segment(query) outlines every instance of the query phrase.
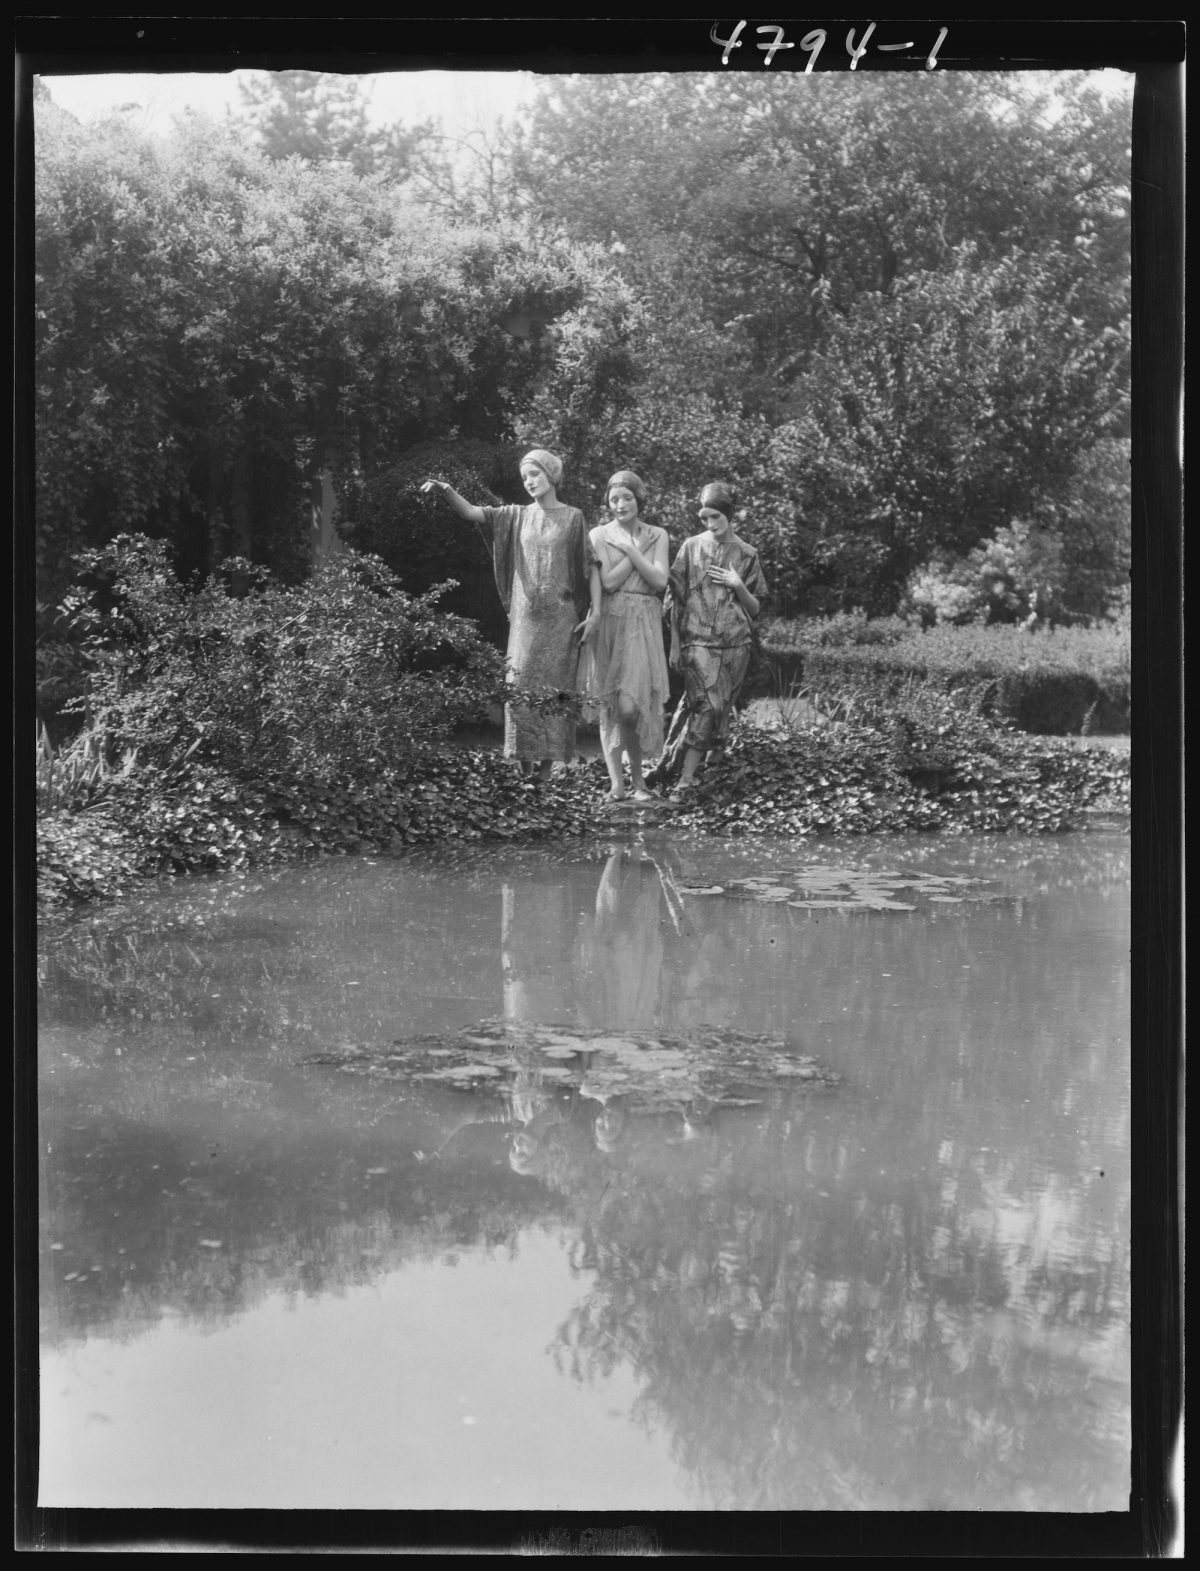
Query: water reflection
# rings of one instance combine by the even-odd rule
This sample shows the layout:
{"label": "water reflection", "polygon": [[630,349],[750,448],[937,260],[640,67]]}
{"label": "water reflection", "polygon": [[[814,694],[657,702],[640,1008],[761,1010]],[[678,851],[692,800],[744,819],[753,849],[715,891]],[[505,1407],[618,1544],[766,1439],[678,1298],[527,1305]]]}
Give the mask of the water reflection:
{"label": "water reflection", "polygon": [[[489,1303],[525,1274],[558,1307],[546,1335],[511,1316],[492,1358],[497,1415],[549,1367],[576,1403],[561,1424],[597,1424],[597,1467],[631,1503],[637,1486],[613,1459],[630,1433],[662,1503],[729,1508],[1124,1509],[1128,1485],[1128,843],[1077,837],[1054,843],[921,841],[853,854],[997,879],[996,902],[903,915],[814,914],[679,895],[679,888],[754,869],[797,848],[624,846],[547,863],[523,854],[304,870],[278,879],[197,885],[48,934],[42,952],[43,1311],[47,1358],[67,1357],[76,1379],[53,1433],[98,1433],[124,1461],[162,1447],[170,1415],[141,1414],[137,1440],[88,1418],[105,1367],[169,1327],[207,1329],[214,1359],[235,1327],[273,1323],[279,1306],[326,1306],[345,1405],[330,1397],[324,1423],[364,1479],[386,1472],[358,1425],[352,1397],[379,1369],[380,1348],[367,1332],[374,1293],[447,1292],[488,1338]],[[491,1093],[358,1077],[295,1062],[315,1045],[454,1030],[491,1014],[602,1030],[683,1031],[703,1021],[780,1034],[842,1072],[832,1094],[777,1091],[746,1107],[647,1113],[588,1083],[520,1073]],[[457,1405],[463,1353],[447,1314],[409,1351],[389,1344],[386,1365],[403,1382],[419,1358],[426,1403]],[[551,1473],[564,1490],[569,1433],[555,1419],[505,1475],[508,1505],[544,1503],[531,1480]],[[205,1403],[237,1429],[243,1377],[231,1351],[223,1372],[207,1365]],[[277,1497],[279,1460],[264,1450],[256,1483],[262,1504]],[[370,1503],[346,1480],[314,1504]],[[448,1503],[430,1480],[410,1505]]]}
{"label": "water reflection", "polygon": [[665,924],[682,936],[686,918],[676,879],[679,859],[666,846],[654,851],[639,843],[613,849],[606,858],[591,901],[575,882],[563,880],[559,869],[546,869],[502,885],[504,1017],[519,1021],[545,1021],[562,1008],[564,975],[574,974],[576,1023],[598,1028],[639,1027],[661,1023],[668,1005],[668,980],[664,974]]}

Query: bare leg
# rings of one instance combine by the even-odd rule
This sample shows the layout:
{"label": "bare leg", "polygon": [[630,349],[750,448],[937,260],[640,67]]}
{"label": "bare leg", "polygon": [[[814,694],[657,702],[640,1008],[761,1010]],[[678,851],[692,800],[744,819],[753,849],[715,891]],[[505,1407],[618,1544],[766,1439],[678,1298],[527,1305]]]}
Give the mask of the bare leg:
{"label": "bare leg", "polygon": [[643,776],[643,754],[637,731],[639,712],[635,703],[622,693],[618,701],[618,715],[623,749],[629,762],[631,790],[635,799],[647,799],[652,795],[646,787]]}
{"label": "bare leg", "polygon": [[615,800],[625,797],[625,790],[622,765],[622,750],[619,744],[610,750],[605,750],[604,756],[610,779],[611,789],[610,796]]}

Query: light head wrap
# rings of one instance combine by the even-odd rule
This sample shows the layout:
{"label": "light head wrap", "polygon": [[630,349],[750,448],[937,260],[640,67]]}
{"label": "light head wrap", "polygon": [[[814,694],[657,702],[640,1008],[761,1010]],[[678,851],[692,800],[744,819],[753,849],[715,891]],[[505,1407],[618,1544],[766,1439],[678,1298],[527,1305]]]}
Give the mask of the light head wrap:
{"label": "light head wrap", "polygon": [[736,499],[732,489],[724,482],[718,481],[705,485],[700,494],[699,501],[701,507],[719,511],[731,520],[736,509]]}
{"label": "light head wrap", "polygon": [[637,474],[629,470],[621,470],[612,475],[608,481],[605,490],[606,502],[613,488],[619,486],[628,489],[635,497],[640,515],[646,504],[648,493],[645,483]]}
{"label": "light head wrap", "polygon": [[521,466],[532,463],[544,472],[555,487],[561,482],[563,471],[563,461],[553,453],[545,449],[533,449],[525,455],[521,461]]}

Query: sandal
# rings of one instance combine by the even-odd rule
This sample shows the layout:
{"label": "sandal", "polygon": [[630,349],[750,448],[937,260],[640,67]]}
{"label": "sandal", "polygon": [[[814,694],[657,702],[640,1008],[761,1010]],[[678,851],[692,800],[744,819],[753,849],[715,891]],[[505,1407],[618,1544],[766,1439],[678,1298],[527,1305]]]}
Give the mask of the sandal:
{"label": "sandal", "polygon": [[697,788],[694,782],[684,782],[676,785],[667,799],[670,804],[678,806],[685,805],[690,798],[694,796]]}

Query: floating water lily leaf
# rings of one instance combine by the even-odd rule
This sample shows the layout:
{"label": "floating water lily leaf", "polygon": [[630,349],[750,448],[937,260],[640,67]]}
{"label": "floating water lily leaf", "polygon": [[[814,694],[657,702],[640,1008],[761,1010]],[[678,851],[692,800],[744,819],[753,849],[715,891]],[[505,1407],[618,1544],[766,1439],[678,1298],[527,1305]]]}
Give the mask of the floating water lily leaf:
{"label": "floating water lily leaf", "polygon": [[[940,903],[991,902],[1003,897],[977,887],[984,881],[961,875],[941,874],[919,869],[908,873],[894,869],[832,867],[823,865],[806,867],[791,867],[775,872],[741,876],[725,880],[724,886],[680,886],[682,893],[721,895],[733,900],[784,903],[797,910],[916,911],[915,898]],[[902,891],[910,895],[906,901],[896,898]],[[957,893],[946,893],[952,887]]]}
{"label": "floating water lily leaf", "polygon": [[436,1052],[430,1039],[393,1043],[374,1052],[360,1047],[309,1056],[304,1062],[329,1064],[347,1072],[440,1083],[498,1094],[505,1099],[513,1122],[520,1123],[544,1109],[535,1092],[540,1079],[551,1079],[560,1096],[564,1087],[575,1086],[579,1093],[601,1104],[619,1096],[628,1112],[654,1112],[752,1104],[746,1093],[787,1086],[832,1086],[841,1078],[812,1058],[794,1053],[780,1037],[745,1034],[724,1028],[700,1027],[684,1036],[600,1033],[570,1027],[492,1021],[437,1041]]}

